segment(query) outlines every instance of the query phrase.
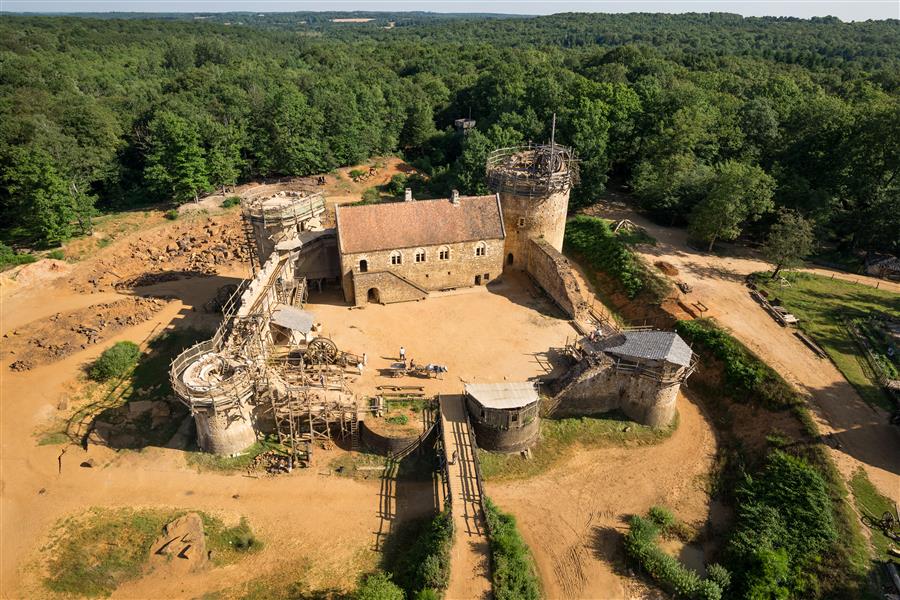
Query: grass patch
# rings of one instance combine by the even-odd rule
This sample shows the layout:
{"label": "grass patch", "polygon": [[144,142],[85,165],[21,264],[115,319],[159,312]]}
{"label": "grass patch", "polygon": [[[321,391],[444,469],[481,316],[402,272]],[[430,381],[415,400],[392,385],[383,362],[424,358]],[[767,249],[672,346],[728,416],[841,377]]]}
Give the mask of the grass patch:
{"label": "grass patch", "polygon": [[[43,550],[49,558],[47,565],[48,576],[44,580],[45,587],[54,592],[81,597],[108,597],[120,584],[140,577],[149,558],[149,550],[165,525],[187,512],[161,509],[108,509],[92,508],[85,513],[59,521],[51,533],[50,540]],[[217,518],[199,512],[203,521],[208,547],[213,553],[215,563],[221,565],[234,563],[242,554],[262,548],[244,519],[236,527],[227,527]]]}
{"label": "grass patch", "polygon": [[23,264],[31,263],[36,261],[37,257],[34,255],[26,253],[18,253],[12,248],[4,243],[0,242],[0,271],[4,270]]}
{"label": "grass patch", "polygon": [[[892,500],[880,494],[868,478],[864,470],[860,467],[854,474],[850,481],[850,487],[858,510],[861,515],[867,515],[879,520],[886,511],[896,516],[896,509]],[[879,528],[870,528],[870,539],[878,560],[891,560],[888,549],[892,542]]]}
{"label": "grass patch", "polygon": [[264,544],[255,536],[247,521],[243,516],[237,525],[230,527],[226,526],[219,518],[208,515],[204,513],[200,513],[203,523],[206,537],[207,549],[212,552],[211,556],[214,564],[220,566],[235,563],[241,556],[262,550]]}
{"label": "grass patch", "polygon": [[179,211],[176,209],[170,209],[165,211],[163,215],[165,219],[172,220],[177,220],[180,215]]}
{"label": "grass patch", "polygon": [[768,292],[771,298],[777,297],[785,307],[800,319],[799,327],[817,341],[849,382],[854,386],[865,401],[889,410],[892,404],[881,388],[873,379],[864,354],[846,328],[846,320],[866,319],[875,314],[881,314],[893,319],[900,319],[900,295],[890,291],[807,273],[789,273],[784,276],[791,283],[788,287],[769,280],[767,275],[757,276],[757,285]]}
{"label": "grass patch", "polygon": [[386,422],[397,425],[404,425],[408,424],[409,420],[408,416],[405,414],[400,414],[384,418]]}
{"label": "grass patch", "polygon": [[52,445],[60,445],[69,443],[71,440],[65,432],[57,431],[51,431],[41,434],[37,441],[37,445],[41,446]]}
{"label": "grass patch", "polygon": [[221,208],[225,209],[240,205],[242,199],[238,196],[228,196],[221,204]]}
{"label": "grass patch", "polygon": [[485,515],[489,531],[491,555],[493,595],[496,600],[539,600],[541,596],[540,584],[530,551],[518,531],[514,517],[499,510],[489,498],[485,498]]}
{"label": "grass patch", "polygon": [[93,508],[83,515],[69,518],[58,524],[51,534],[51,541],[45,549],[50,558],[48,565],[49,576],[45,580],[46,587],[54,592],[85,597],[102,597],[110,595],[121,583],[138,578],[149,556],[150,547],[166,523],[176,517],[174,512],[162,510],[135,510],[129,509],[107,510]]}
{"label": "grass patch", "polygon": [[666,439],[678,428],[678,416],[668,427],[656,429],[633,422],[616,411],[602,415],[556,419],[546,418],[541,420],[541,439],[531,450],[531,458],[525,458],[518,454],[493,453],[479,449],[478,453],[483,475],[488,480],[497,481],[530,478],[542,473],[569,455],[576,447],[635,446],[654,444]]}
{"label": "grass patch", "polygon": [[138,345],[129,341],[120,341],[104,351],[88,369],[88,375],[93,381],[103,382],[124,377],[133,370],[137,363],[141,353]]}
{"label": "grass patch", "polygon": [[196,468],[198,472],[210,471],[215,472],[236,472],[247,471],[255,458],[259,455],[270,450],[280,450],[284,448],[272,437],[268,436],[254,443],[240,454],[232,457],[213,454],[200,451],[189,452],[185,454],[186,461],[189,466]]}
{"label": "grass patch", "polygon": [[634,245],[643,244],[655,246],[657,242],[656,238],[647,233],[646,230],[640,227],[635,227],[631,228],[623,227],[617,232],[615,234],[618,240],[627,245]]}

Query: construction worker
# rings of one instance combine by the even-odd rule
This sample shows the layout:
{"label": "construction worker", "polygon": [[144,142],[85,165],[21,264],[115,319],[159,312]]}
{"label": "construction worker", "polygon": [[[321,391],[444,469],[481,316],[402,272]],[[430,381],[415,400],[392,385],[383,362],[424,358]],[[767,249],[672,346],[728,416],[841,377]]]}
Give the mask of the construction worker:
{"label": "construction worker", "polygon": [[401,346],[399,352],[400,360],[401,362],[405,362],[406,358],[406,351],[405,347]]}
{"label": "construction worker", "polygon": [[357,369],[360,376],[363,375],[364,367],[364,363],[362,362],[358,362],[356,366],[357,366]]}
{"label": "construction worker", "polygon": [[362,356],[362,363],[364,367],[367,366],[367,355],[365,352]]}

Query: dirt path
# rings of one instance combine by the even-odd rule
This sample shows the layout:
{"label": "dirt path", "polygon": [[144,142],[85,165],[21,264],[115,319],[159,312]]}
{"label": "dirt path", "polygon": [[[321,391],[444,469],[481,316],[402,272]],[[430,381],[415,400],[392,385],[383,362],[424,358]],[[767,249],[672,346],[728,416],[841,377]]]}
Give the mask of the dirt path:
{"label": "dirt path", "polygon": [[[744,277],[750,273],[771,268],[745,249],[738,249],[739,255],[723,257],[700,252],[689,247],[685,230],[659,226],[621,205],[602,205],[595,214],[614,219],[628,218],[658,240],[656,246],[639,245],[636,250],[651,263],[661,260],[670,263],[679,270],[678,278],[690,284],[694,291],[686,297],[689,302],[701,301],[710,308],[709,313],[787,379],[812,396],[814,414],[824,433],[835,433],[841,444],[841,449],[832,449],[831,453],[842,473],[848,478],[858,465],[863,466],[879,491],[900,502],[900,429],[889,425],[885,411],[868,406],[830,360],[817,358],[787,329],[781,327],[752,300],[744,284]],[[900,291],[900,285],[869,277],[821,269],[810,269],[815,273]]]}
{"label": "dirt path", "polygon": [[469,442],[470,430],[466,419],[462,395],[442,396],[440,406],[445,450],[448,456],[449,483],[454,530],[454,540],[451,552],[451,575],[446,597],[452,600],[467,600],[488,599],[492,597],[491,588],[489,546],[484,518],[481,508],[481,496],[476,482],[474,449]]}
{"label": "dirt path", "polygon": [[[110,344],[122,340],[144,342],[169,327],[208,326],[219,318],[203,311],[203,304],[223,285],[245,275],[246,267],[237,263],[216,265],[217,274],[169,281],[138,289],[139,293],[173,297],[145,321],[117,329],[102,341],[22,373],[9,370],[10,356],[0,360],[0,596],[6,598],[44,597],[48,594],[39,582],[44,568],[39,549],[55,521],[93,507],[149,507],[195,509],[219,515],[231,525],[244,515],[266,547],[237,565],[198,572],[179,579],[161,579],[151,575],[123,586],[114,596],[128,598],[189,598],[220,590],[234,591],[249,581],[263,576],[300,578],[312,589],[354,589],[358,575],[377,566],[373,535],[379,524],[378,484],[319,474],[316,468],[276,478],[253,478],[240,474],[200,473],[186,464],[184,451],[149,446],[139,451],[116,451],[100,446],[37,445],[35,436],[49,421],[63,416],[57,405],[82,368]],[[143,236],[149,245],[167,237],[166,231],[183,231],[190,224],[175,222],[157,230],[129,233],[94,256],[75,265],[62,276],[2,288],[0,295],[0,329],[5,332],[55,315],[134,298],[130,292],[114,292],[113,281],[86,286],[106,264],[114,264],[118,273],[130,275],[167,268],[129,250]],[[202,235],[205,219],[199,219],[194,236]],[[78,466],[90,458],[96,462],[92,469]]]}
{"label": "dirt path", "polygon": [[644,587],[629,576],[622,553],[622,537],[627,530],[626,520],[629,515],[643,513],[656,504],[666,505],[685,522],[703,525],[710,511],[710,501],[706,489],[706,478],[711,469],[716,449],[715,437],[711,426],[693,401],[681,395],[678,400],[679,426],[669,439],[658,445],[634,448],[582,449],[547,473],[529,480],[486,484],[487,492],[500,508],[515,515],[519,528],[535,559],[546,597],[550,599],[607,599],[646,598]]}

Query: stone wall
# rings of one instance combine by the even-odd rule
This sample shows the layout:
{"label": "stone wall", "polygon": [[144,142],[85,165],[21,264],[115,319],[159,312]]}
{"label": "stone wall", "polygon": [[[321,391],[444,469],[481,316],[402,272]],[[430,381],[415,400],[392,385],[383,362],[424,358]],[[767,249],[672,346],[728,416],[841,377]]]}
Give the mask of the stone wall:
{"label": "stone wall", "polygon": [[[396,249],[401,255],[402,264],[396,265],[391,262],[392,250],[347,254],[341,256],[342,283],[346,302],[358,304],[366,304],[369,289],[377,288],[380,301],[384,303],[418,299],[404,279],[427,291],[483,285],[501,275],[503,262],[503,239],[484,240],[485,253],[482,257],[476,254],[477,242],[469,242],[421,247],[425,252],[425,262],[415,262],[416,248]],[[440,260],[440,249],[449,249],[449,259]],[[387,276],[376,279],[373,274],[394,273],[400,278]],[[364,261],[366,271],[361,270]]]}
{"label": "stone wall", "polygon": [[[500,199],[506,233],[504,248],[504,258],[506,267],[524,270],[528,263],[529,242],[533,239],[542,238],[552,247],[558,251],[562,251],[569,197],[569,190],[561,193],[552,194],[544,198],[533,198],[500,193]],[[512,261],[508,260],[512,255]]]}
{"label": "stone wall", "polygon": [[[359,425],[360,439],[365,446],[378,454],[383,455],[393,454],[405,449],[418,440],[419,436],[417,435],[401,437],[395,437],[383,435],[374,431],[367,426],[365,421],[360,421]],[[422,447],[434,446],[436,435],[436,428],[432,427],[422,442]]]}
{"label": "stone wall", "polygon": [[210,409],[195,409],[194,414],[197,432],[198,444],[202,450],[215,454],[228,456],[240,453],[256,442],[256,434],[251,416],[251,407],[242,402],[237,403],[236,407],[228,410],[215,412]]}
{"label": "stone wall", "polygon": [[642,375],[617,371],[609,357],[601,357],[595,365],[583,362],[575,366],[570,380],[557,395],[558,404],[553,416],[574,416],[606,412],[618,409],[635,422],[654,427],[667,427],[676,414],[676,401],[680,384],[664,384]]}
{"label": "stone wall", "polygon": [[518,452],[531,447],[537,442],[540,434],[540,417],[535,417],[520,427],[505,429],[493,428],[472,419],[472,425],[478,447],[491,451],[504,452]]}
{"label": "stone wall", "polygon": [[589,308],[585,302],[580,286],[568,259],[544,239],[534,239],[529,241],[527,257],[527,271],[541,287],[569,317],[578,320],[585,319]]}

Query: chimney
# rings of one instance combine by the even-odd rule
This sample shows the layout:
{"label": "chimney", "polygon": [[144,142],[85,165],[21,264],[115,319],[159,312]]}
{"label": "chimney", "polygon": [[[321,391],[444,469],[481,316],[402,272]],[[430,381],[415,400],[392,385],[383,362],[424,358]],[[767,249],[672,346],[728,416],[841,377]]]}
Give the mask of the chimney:
{"label": "chimney", "polygon": [[412,202],[413,200],[413,196],[411,188],[405,188],[404,193],[404,200],[407,202]]}
{"label": "chimney", "polygon": [[451,203],[458,206],[460,202],[459,198],[459,194],[458,190],[454,189],[453,189],[451,193]]}

